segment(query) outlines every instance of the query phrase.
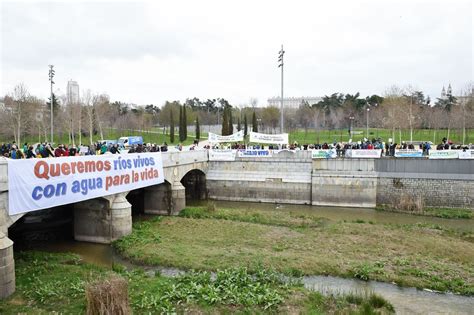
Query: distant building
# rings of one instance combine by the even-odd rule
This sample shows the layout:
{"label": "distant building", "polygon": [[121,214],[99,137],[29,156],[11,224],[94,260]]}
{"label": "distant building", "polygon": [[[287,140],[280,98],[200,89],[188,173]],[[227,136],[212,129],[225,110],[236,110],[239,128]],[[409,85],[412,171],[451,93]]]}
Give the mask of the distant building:
{"label": "distant building", "polygon": [[[323,99],[320,97],[284,97],[283,100],[283,106],[286,108],[293,108],[297,109],[303,102],[307,102],[310,106],[317,103]],[[281,97],[272,97],[267,100],[268,102],[268,106],[272,106],[279,107],[281,106]]]}
{"label": "distant building", "polygon": [[[456,100],[457,100],[456,104],[464,105],[470,101],[473,98],[474,94],[474,86],[468,95],[459,95],[455,96]],[[448,98],[448,96],[453,94],[451,84],[449,84],[447,89],[443,86],[441,93],[440,98],[444,100]]]}
{"label": "distant building", "polygon": [[79,86],[77,82],[72,80],[69,80],[67,86],[67,104],[76,104],[80,102]]}

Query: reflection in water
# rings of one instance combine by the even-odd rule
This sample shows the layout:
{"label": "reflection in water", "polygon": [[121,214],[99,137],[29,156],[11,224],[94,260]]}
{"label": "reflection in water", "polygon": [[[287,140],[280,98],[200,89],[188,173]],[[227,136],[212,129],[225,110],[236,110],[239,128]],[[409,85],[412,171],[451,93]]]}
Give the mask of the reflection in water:
{"label": "reflection in water", "polygon": [[[399,314],[473,314],[474,306],[474,297],[461,296],[450,294],[442,294],[409,288],[402,288],[392,284],[371,281],[367,282],[353,279],[345,279],[336,277],[316,276],[309,276],[302,279],[305,287],[311,290],[316,290],[328,293],[367,292],[374,292],[382,296],[392,303]],[[319,207],[312,206],[271,204],[239,202],[216,202],[217,207],[235,209],[253,209],[273,211],[284,210],[304,214],[311,214],[327,218],[334,221],[353,221],[358,219],[383,223],[408,224],[422,223],[437,224],[462,231],[474,232],[473,220],[455,220],[386,212],[379,212],[372,209]],[[28,248],[53,252],[71,252],[80,255],[85,262],[111,268],[114,263],[118,263],[129,268],[140,267],[150,272],[158,271],[165,276],[175,276],[184,272],[174,268],[137,266],[115,254],[110,245],[76,242],[72,240],[60,241],[38,242],[29,243]],[[147,215],[133,218],[135,220],[146,219]],[[193,202],[192,206],[206,203]]]}

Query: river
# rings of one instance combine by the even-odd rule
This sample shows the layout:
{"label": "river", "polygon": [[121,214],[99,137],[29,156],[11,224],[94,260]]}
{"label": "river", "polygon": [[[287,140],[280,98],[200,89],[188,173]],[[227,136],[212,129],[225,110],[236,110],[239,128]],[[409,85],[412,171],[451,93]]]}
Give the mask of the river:
{"label": "river", "polygon": [[[366,292],[374,292],[383,297],[393,304],[398,314],[474,314],[474,297],[446,294],[396,286],[394,284],[371,281],[367,282],[355,279],[348,279],[326,276],[306,276],[301,279],[306,288],[327,293]],[[457,230],[470,232],[474,231],[473,220],[457,219],[447,219],[396,213],[376,211],[372,209],[352,208],[340,208],[273,204],[238,202],[216,202],[216,207],[223,208],[255,209],[273,211],[284,210],[304,214],[315,214],[333,221],[345,220],[350,221],[357,220],[372,221],[381,223],[404,224],[414,224],[418,223],[431,224],[436,224]],[[110,245],[97,244],[82,242],[76,242],[72,240],[64,240],[56,241],[41,242],[33,245],[33,249],[40,249],[53,252],[71,252],[80,255],[85,262],[107,267],[111,267],[113,263],[119,263],[129,267],[134,266],[116,255]],[[152,272],[158,269],[163,276],[174,276],[183,272],[174,268],[152,267],[144,268]],[[191,203],[195,206],[200,203]]]}

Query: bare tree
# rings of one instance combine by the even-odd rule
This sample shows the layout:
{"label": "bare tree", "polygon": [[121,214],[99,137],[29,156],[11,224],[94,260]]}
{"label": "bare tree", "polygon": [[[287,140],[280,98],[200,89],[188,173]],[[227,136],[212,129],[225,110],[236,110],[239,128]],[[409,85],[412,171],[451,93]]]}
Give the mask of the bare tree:
{"label": "bare tree", "polygon": [[258,99],[254,97],[251,97],[249,101],[250,106],[251,106],[254,110],[256,106],[257,108],[258,103]]}
{"label": "bare tree", "polygon": [[27,120],[26,110],[26,106],[30,95],[26,86],[22,82],[14,87],[11,97],[13,99],[12,114],[15,125],[14,134],[14,138],[16,142],[20,145],[21,141],[21,137],[22,129],[24,124]]}
{"label": "bare tree", "polygon": [[462,131],[462,144],[464,145],[466,141],[466,121],[470,122],[472,123],[474,107],[474,101],[473,103],[474,95],[474,82],[469,82],[466,86],[461,93],[461,99],[459,100],[459,104],[461,109]]}
{"label": "bare tree", "polygon": [[104,120],[102,119],[106,116],[110,109],[109,106],[110,102],[109,100],[109,96],[105,94],[96,94],[98,95],[94,95],[92,102],[94,108],[95,114],[96,123],[98,127],[101,139],[104,139],[104,135],[103,130]]}
{"label": "bare tree", "polygon": [[94,108],[92,102],[92,95],[90,90],[87,90],[82,92],[81,101],[85,111],[89,133],[90,144],[92,145],[93,143],[94,120]]}

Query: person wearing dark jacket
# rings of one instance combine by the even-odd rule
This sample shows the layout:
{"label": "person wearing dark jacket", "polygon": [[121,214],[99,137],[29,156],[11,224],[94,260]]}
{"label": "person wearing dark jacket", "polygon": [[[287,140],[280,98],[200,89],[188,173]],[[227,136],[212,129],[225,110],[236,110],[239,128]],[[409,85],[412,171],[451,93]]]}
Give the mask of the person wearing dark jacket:
{"label": "person wearing dark jacket", "polygon": [[26,159],[35,158],[36,158],[36,153],[35,155],[33,146],[30,145],[28,148],[28,149],[26,153]]}

